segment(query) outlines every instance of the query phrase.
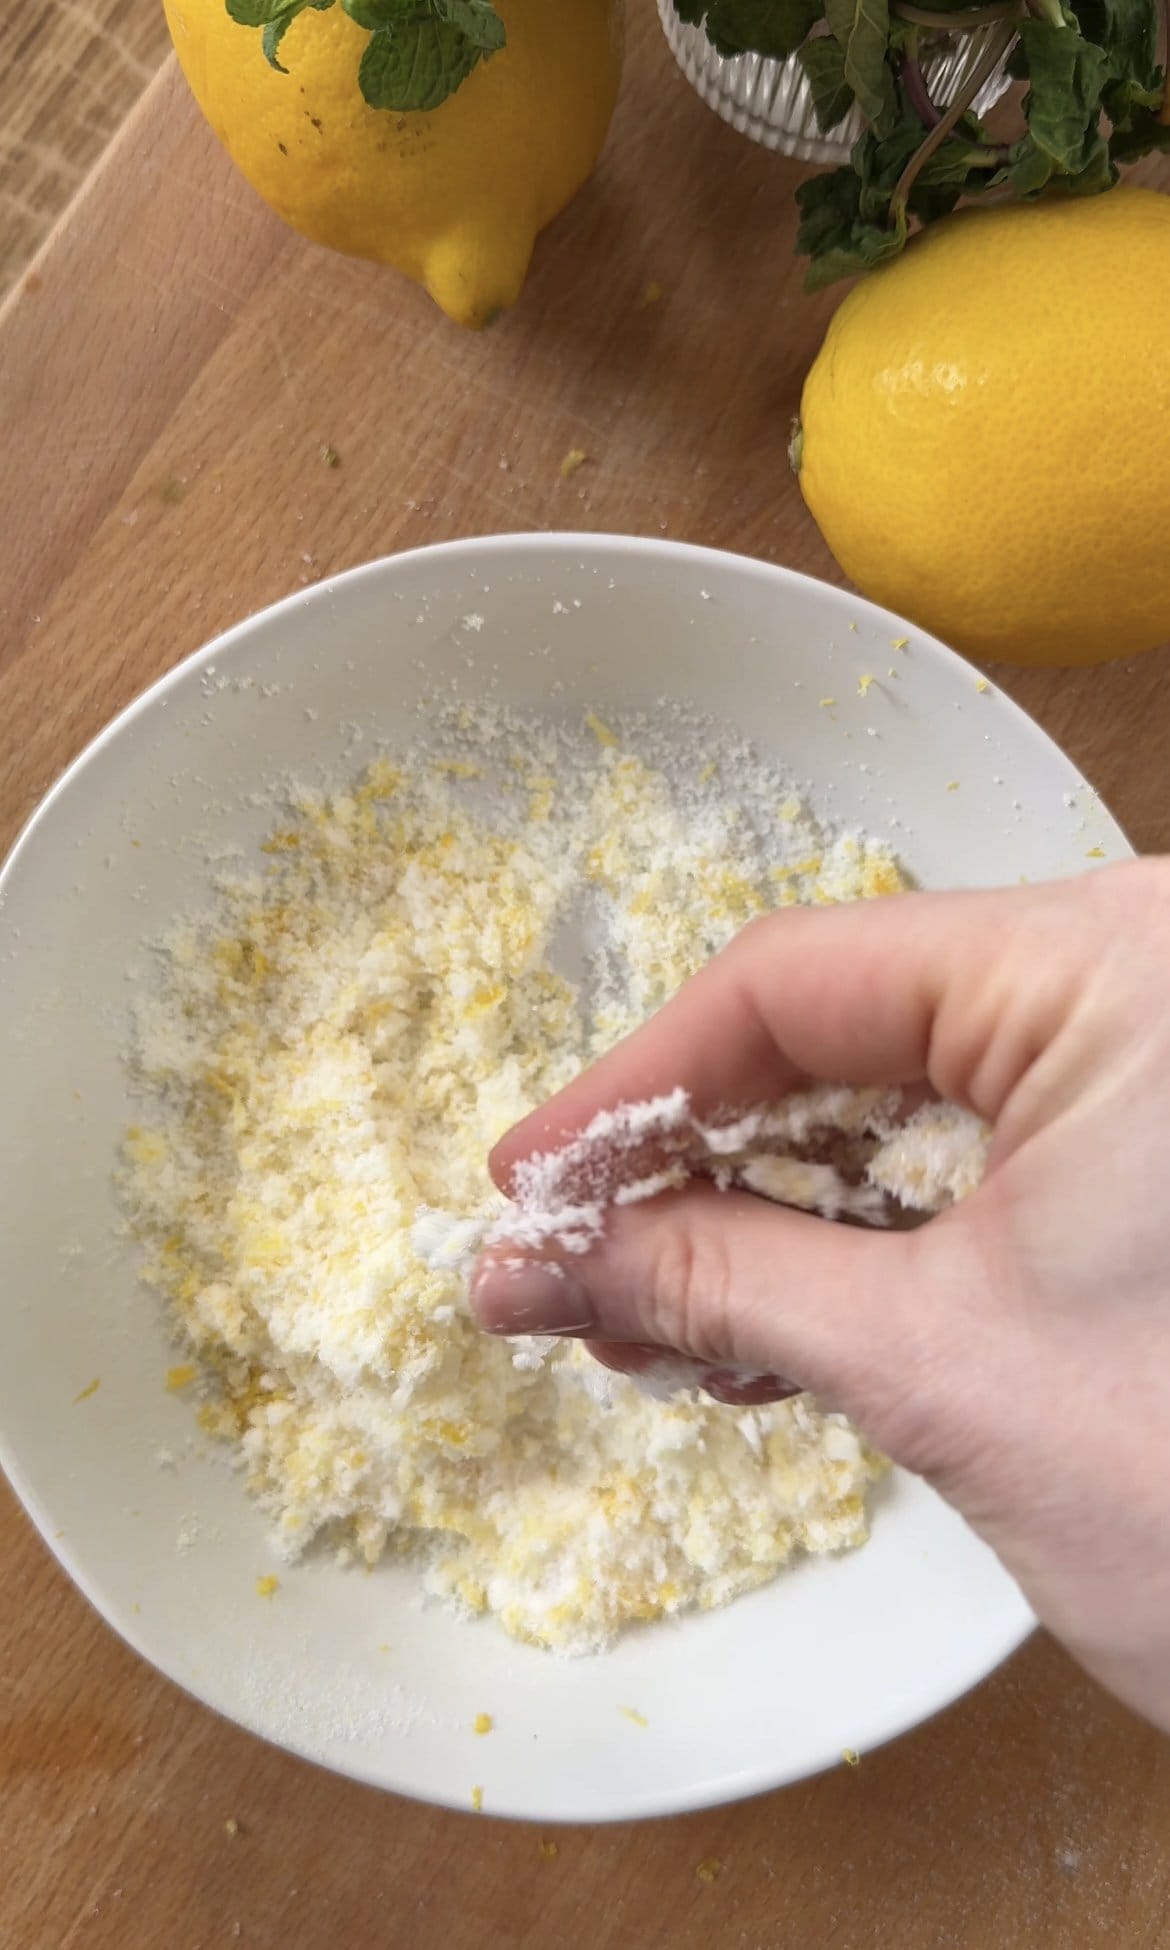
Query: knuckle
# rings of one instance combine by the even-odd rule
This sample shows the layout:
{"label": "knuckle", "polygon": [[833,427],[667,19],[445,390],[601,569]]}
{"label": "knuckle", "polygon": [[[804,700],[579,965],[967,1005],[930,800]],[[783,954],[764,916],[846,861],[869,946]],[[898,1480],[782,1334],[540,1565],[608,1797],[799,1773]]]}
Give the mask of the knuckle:
{"label": "knuckle", "polygon": [[678,1348],[702,1360],[718,1361],[734,1353],[731,1298],[732,1280],[731,1255],[723,1227],[704,1216],[680,1211],[666,1219],[656,1246],[648,1300],[652,1338],[661,1345]]}

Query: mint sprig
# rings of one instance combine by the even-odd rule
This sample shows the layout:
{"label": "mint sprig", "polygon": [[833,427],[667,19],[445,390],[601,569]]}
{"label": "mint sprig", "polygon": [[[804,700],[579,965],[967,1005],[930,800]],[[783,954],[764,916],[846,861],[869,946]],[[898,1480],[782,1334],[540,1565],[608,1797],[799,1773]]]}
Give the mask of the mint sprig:
{"label": "mint sprig", "polygon": [[[505,26],[492,0],[341,0],[345,12],[371,36],[358,65],[357,82],[368,105],[400,112],[429,112],[441,106],[481,61],[505,46]],[[242,26],[262,28],[262,49],[270,66],[286,74],[278,52],[284,35],[294,19],[307,8],[326,11],[335,0],[225,0],[229,16]]]}
{"label": "mint sprig", "polygon": [[[1154,150],[1170,151],[1170,106],[1166,70],[1158,61],[1160,11],[1170,0],[1077,0],[1075,9],[1064,0],[985,0],[981,5],[949,0],[819,0],[773,0],[674,0],[680,18],[704,26],[718,52],[783,58],[796,52],[807,77],[819,128],[833,130],[856,102],[867,124],[845,165],[810,178],[798,190],[797,252],[810,258],[805,285],[812,290],[871,268],[900,252],[914,227],[948,213],[963,198],[1003,188],[1026,200],[1054,190],[1083,195],[1105,191],[1117,181],[1120,166]],[[983,29],[987,43],[960,96],[944,110],[930,97],[921,63],[925,37]],[[975,97],[1005,61],[1012,76],[1026,84],[1019,133],[1007,142],[992,137],[972,108]]]}

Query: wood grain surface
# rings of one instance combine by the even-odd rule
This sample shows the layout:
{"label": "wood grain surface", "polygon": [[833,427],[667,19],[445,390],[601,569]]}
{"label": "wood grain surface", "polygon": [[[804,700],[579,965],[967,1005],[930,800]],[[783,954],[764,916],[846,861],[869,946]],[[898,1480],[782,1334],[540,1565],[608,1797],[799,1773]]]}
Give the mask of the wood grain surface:
{"label": "wood grain surface", "polygon": [[[834,297],[805,300],[790,254],[795,171],[718,125],[672,70],[647,7],[635,21],[624,101],[596,179],[543,239],[522,306],[483,337],[462,336],[409,284],[301,243],[267,215],[217,151],[171,70],[164,72],[0,322],[0,421],[8,430],[0,488],[0,850],[64,763],[139,689],[222,626],[295,586],[379,553],[462,533],[570,526],[684,536],[835,574],[783,464],[788,417]],[[0,1506],[0,1777],[4,1791],[3,1950],[202,1950],[237,1941],[269,1950],[427,1946],[537,1950],[928,1950],[1151,1948],[1170,1940],[1170,1747],[1113,1704],[1041,1636],[951,1712],[859,1765],[753,1803],[665,1823],[560,1832],[551,1857],[537,1829],[419,1808],[311,1769],[214,1718],[138,1662],[85,1606],[5,1491]],[[1165,764],[1170,654],[1096,672],[1000,674],[1087,770],[1144,848],[1170,846]],[[590,460],[566,481],[558,463],[575,446]]]}
{"label": "wood grain surface", "polygon": [[169,46],[160,0],[0,0],[0,297],[14,283],[159,68]]}

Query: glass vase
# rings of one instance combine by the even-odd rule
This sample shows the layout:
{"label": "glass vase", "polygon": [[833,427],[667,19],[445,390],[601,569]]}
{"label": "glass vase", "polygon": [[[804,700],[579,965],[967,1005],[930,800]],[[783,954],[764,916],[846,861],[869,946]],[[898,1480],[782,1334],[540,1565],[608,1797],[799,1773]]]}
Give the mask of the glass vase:
{"label": "glass vase", "polygon": [[[778,61],[750,54],[726,59],[715,51],[702,28],[682,23],[671,0],[658,0],[659,17],[668,43],[682,71],[703,100],[731,126],[766,147],[792,157],[823,165],[845,161],[864,125],[856,107],[831,131],[822,131],[817,123],[809,84],[797,56]],[[952,101],[983,57],[988,35],[997,31],[996,25],[957,34],[923,34],[920,57],[924,78],[934,104],[943,109]],[[1002,64],[974,99],[975,112],[986,113],[1011,84]]]}

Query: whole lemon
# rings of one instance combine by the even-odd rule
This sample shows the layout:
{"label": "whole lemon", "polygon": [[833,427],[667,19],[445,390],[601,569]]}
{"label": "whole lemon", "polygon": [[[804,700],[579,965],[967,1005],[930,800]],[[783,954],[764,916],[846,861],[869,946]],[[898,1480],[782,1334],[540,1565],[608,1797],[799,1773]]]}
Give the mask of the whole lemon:
{"label": "whole lemon", "polygon": [[1134,187],[1101,195],[965,211],[929,227],[899,259],[869,275],[843,300],[805,384],[793,454],[805,500],[839,563],[865,595],[908,616],[973,658],[1084,665],[1145,650],[1170,634],[1170,198]]}
{"label": "whole lemon", "polygon": [[247,180],[290,226],[322,244],[387,263],[423,285],[452,320],[480,327],[519,296],[537,233],[570,199],[592,170],[610,121],[621,71],[621,0],[497,0],[506,33],[505,46],[479,64],[435,110],[400,112],[367,106],[357,74],[370,36],[338,6],[297,13],[279,42],[280,72],[264,56],[260,32],[235,23],[222,0],[163,0],[178,59],[199,106]]}

